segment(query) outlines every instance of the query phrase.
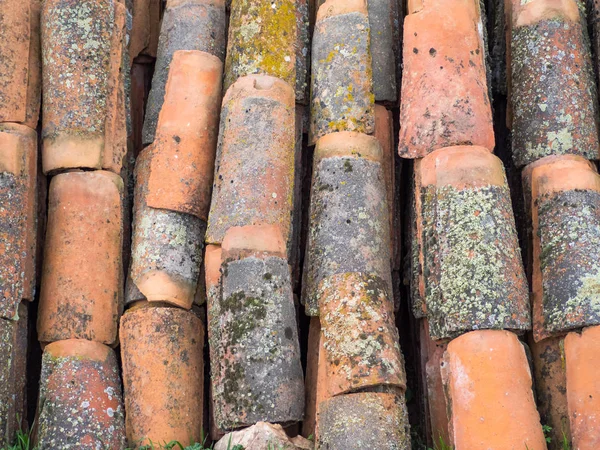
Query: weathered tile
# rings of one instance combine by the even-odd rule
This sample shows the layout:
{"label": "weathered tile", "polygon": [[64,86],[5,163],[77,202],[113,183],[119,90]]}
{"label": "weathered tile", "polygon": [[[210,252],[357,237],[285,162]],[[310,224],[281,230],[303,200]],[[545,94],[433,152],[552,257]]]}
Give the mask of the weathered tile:
{"label": "weathered tile", "polygon": [[40,342],[46,343],[66,339],[87,339],[111,345],[116,342],[118,322],[123,296],[122,241],[122,206],[123,182],[117,174],[105,171],[89,172],[71,172],[55,176],[50,183],[48,215],[37,329]]}
{"label": "weathered tile", "polygon": [[382,102],[393,103],[397,102],[396,79],[396,61],[394,51],[394,9],[393,5],[397,0],[367,0],[368,15],[370,31],[370,48],[372,59],[373,90],[375,101]]}
{"label": "weathered tile", "polygon": [[278,450],[311,450],[313,447],[313,443],[301,437],[290,438],[279,424],[273,424],[262,422],[256,424],[243,430],[230,433],[221,438],[215,446],[215,450],[228,450],[237,445],[241,446],[245,449],[266,450],[270,448],[274,448]]}
{"label": "weathered tile", "polygon": [[132,17],[132,28],[131,39],[129,45],[129,54],[131,63],[140,54],[152,57],[156,57],[160,30],[160,20],[161,4],[160,0],[133,0]]}
{"label": "weathered tile", "polygon": [[209,53],[218,57],[221,61],[225,61],[226,29],[225,0],[168,0],[162,21],[155,68],[151,89],[148,99],[142,137],[144,144],[149,144],[154,141],[157,122],[164,98],[169,69],[174,52],[178,50],[197,50]]}
{"label": "weathered tile", "polygon": [[72,339],[55,342],[46,346],[44,350],[36,422],[37,432],[35,445],[41,449],[67,449],[71,448],[86,449],[108,448],[118,450],[125,449],[125,423],[118,363],[113,350],[103,344],[85,340]]}
{"label": "weathered tile", "polygon": [[295,46],[296,54],[296,83],[295,88],[296,102],[300,104],[308,104],[310,97],[309,89],[310,69],[311,36],[310,19],[310,0],[296,0],[296,27],[297,25]]}
{"label": "weathered tile", "polygon": [[177,440],[185,446],[202,441],[204,374],[203,348],[204,344],[204,328],[202,322],[193,312],[171,307],[154,307],[150,304],[142,303],[123,314],[120,327],[127,438],[130,446],[147,444],[151,441],[156,444]]}

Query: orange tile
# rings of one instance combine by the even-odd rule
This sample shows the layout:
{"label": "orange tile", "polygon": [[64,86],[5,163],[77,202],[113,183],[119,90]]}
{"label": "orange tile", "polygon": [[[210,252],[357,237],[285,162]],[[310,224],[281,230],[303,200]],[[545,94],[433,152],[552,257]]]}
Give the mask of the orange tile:
{"label": "orange tile", "polygon": [[132,63],[139,54],[152,57],[156,57],[161,21],[160,23],[161,4],[160,0],[134,0],[132,11],[132,26],[129,47],[129,58]]}

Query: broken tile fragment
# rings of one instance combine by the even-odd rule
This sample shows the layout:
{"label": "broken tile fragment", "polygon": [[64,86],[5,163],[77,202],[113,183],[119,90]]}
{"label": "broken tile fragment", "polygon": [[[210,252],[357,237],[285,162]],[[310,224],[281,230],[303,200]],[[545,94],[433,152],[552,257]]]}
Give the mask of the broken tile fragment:
{"label": "broken tile fragment", "polygon": [[24,428],[27,421],[27,365],[28,327],[27,304],[23,303],[18,308],[19,320],[0,319],[0,429],[4,432],[0,433],[0,448],[6,448],[13,443],[16,433]]}
{"label": "broken tile fragment", "polygon": [[126,142],[127,134],[125,119],[123,53],[125,49],[125,29],[126,13],[125,6],[118,2],[102,2],[98,0],[52,0],[43,3],[41,32],[42,38],[43,96],[42,160],[44,173],[73,168],[106,169],[120,174],[127,148]]}
{"label": "broken tile fragment", "polygon": [[155,68],[152,83],[152,87],[148,98],[142,138],[144,145],[152,143],[155,137],[156,127],[164,99],[170,64],[174,53],[178,50],[197,50],[209,53],[217,57],[222,61],[225,61],[226,27],[225,0],[168,0],[162,21]]}
{"label": "broken tile fragment", "polygon": [[393,4],[397,0],[367,0],[367,4],[370,34],[370,50],[372,59],[373,92],[376,101],[380,102],[393,103],[397,102],[396,81],[396,63],[394,51],[394,32],[393,25],[394,13]]}
{"label": "broken tile fragment", "polygon": [[293,206],[295,153],[295,133],[294,92],[291,86],[279,79],[264,75],[250,75],[238,79],[228,90],[223,100],[212,197],[206,240],[209,244],[221,244],[227,230],[234,226],[257,225],[280,225],[286,243],[292,242],[291,226]]}
{"label": "broken tile fragment", "polygon": [[449,406],[451,445],[458,449],[481,449],[493,444],[495,448],[527,448],[531,450],[546,450],[546,443],[533,395],[531,374],[524,348],[515,334],[502,330],[480,330],[465,334],[451,341],[448,345],[442,364],[442,374]]}
{"label": "broken tile fragment", "polygon": [[407,409],[404,403],[396,393],[388,393],[365,392],[336,396],[323,402],[320,408],[319,423],[319,430],[315,449],[382,449],[386,448],[402,450],[411,449]]}
{"label": "broken tile fragment", "polygon": [[[234,227],[228,232],[223,243],[221,270],[221,292],[214,301],[209,296],[208,317],[213,404],[216,425],[224,431],[251,425],[260,421],[288,423],[302,420],[304,409],[304,385],[290,273],[281,228],[275,241],[268,238],[274,231]],[[207,284],[209,271],[207,267]]]}
{"label": "broken tile fragment", "polygon": [[512,138],[513,160],[520,167],[550,155],[576,154],[589,159],[599,159],[597,90],[592,68],[584,5],[580,0],[565,0],[560,2],[541,0],[524,2],[512,0],[507,20],[510,31],[511,62]]}
{"label": "broken tile fragment", "polygon": [[281,425],[263,422],[259,422],[254,425],[243,430],[230,433],[221,438],[215,445],[214,450],[228,450],[237,445],[249,450],[267,450],[271,449],[284,450],[312,450],[313,443],[301,437],[292,438],[288,437]]}
{"label": "broken tile fragment", "polygon": [[457,145],[477,145],[493,151],[495,144],[485,60],[486,46],[484,41],[482,15],[479,0],[424,0],[406,16],[404,24],[403,69],[400,113],[399,156],[407,158],[420,158],[439,148]]}
{"label": "broken tile fragment", "polygon": [[41,97],[41,62],[40,39],[40,20],[41,2],[37,0],[20,1],[16,0],[1,0],[0,9],[4,12],[0,18],[0,27],[3,31],[3,44],[0,50],[0,122],[12,122],[21,123],[31,128],[36,129],[38,123]]}
{"label": "broken tile fragment", "polygon": [[533,247],[532,272],[532,290],[534,337],[536,341],[574,329],[600,324],[600,266],[598,262],[600,258],[600,178],[594,165],[582,157],[570,155],[541,159],[522,175],[530,179],[523,184],[530,186],[531,204],[527,206],[531,210]]}
{"label": "broken tile fragment", "polygon": [[122,206],[123,182],[117,174],[105,171],[71,172],[58,175],[52,178],[49,190],[48,220],[46,233],[37,329],[39,341],[45,343],[71,338],[92,340],[109,345],[116,343],[118,322],[123,296],[122,240]]}
{"label": "broken tile fragment", "polygon": [[202,322],[193,312],[171,307],[155,307],[143,301],[126,312],[121,319],[120,333],[126,418],[127,439],[130,446],[152,443],[166,443],[176,440],[185,446],[202,441],[204,373],[203,363],[204,329]]}
{"label": "broken tile fragment", "polygon": [[136,179],[131,262],[130,271],[131,279],[141,294],[149,301],[166,302],[187,309],[191,308],[197,288],[202,258],[202,247],[206,224],[203,220],[193,215],[164,209],[152,208],[147,205],[148,191],[148,181],[152,169],[154,149],[152,145],[143,150],[137,158],[135,171]]}
{"label": "broken tile fragment", "polygon": [[217,142],[221,94],[222,63],[216,56],[200,51],[176,51],[170,66],[164,102],[159,116],[155,139],[152,149],[148,182],[147,204],[151,207],[191,214],[206,222],[208,217],[214,169],[214,161]]}
{"label": "broken tile fragment", "polygon": [[369,24],[366,1],[362,0],[343,1],[339,0],[328,0],[320,6],[317,15],[312,44],[311,109],[311,118],[309,136],[309,140],[312,145],[323,135],[341,131],[353,131],[370,134],[374,127],[372,64],[369,43]]}
{"label": "broken tile fragment", "polygon": [[517,237],[509,190],[502,162],[484,147],[467,146],[440,149],[426,156],[420,164],[421,208],[422,228],[420,238],[423,266],[423,278],[427,315],[433,339],[453,338],[466,331],[477,329],[501,329],[524,330],[530,329],[530,319],[528,293]]}
{"label": "broken tile fragment", "polygon": [[345,273],[334,275],[323,280],[319,299],[321,330],[325,357],[324,366],[318,368],[325,371],[326,391],[332,396],[380,386],[395,388],[403,392],[406,388],[406,380],[403,357],[400,349],[398,333],[395,322],[393,299],[388,296],[385,282],[376,277],[358,273]]}
{"label": "broken tile fragment", "polygon": [[43,355],[36,423],[37,432],[35,442],[39,449],[61,449],[74,448],[90,450],[98,448],[125,449],[125,422],[118,362],[114,352],[111,348],[97,342],[75,339],[69,339],[55,342],[46,346]]}
{"label": "broken tile fragment", "polygon": [[359,133],[349,132],[340,132],[327,135],[320,139],[316,147],[311,191],[312,195],[309,216],[308,238],[304,271],[303,296],[307,314],[318,315],[318,300],[322,282],[331,275],[352,272],[358,272],[381,279],[388,298],[392,298],[390,255],[390,240],[387,197],[382,160],[382,150],[376,138]]}
{"label": "broken tile fragment", "polygon": [[227,55],[225,65],[224,90],[226,90],[240,77],[253,74],[263,74],[278,78],[295,88],[296,84],[296,49],[297,41],[296,0],[233,0],[231,4],[231,11],[229,21],[229,33],[227,43]]}
{"label": "broken tile fragment", "polygon": [[600,326],[586,328],[581,332],[569,332],[564,341],[564,347],[566,370],[566,385],[568,408],[573,449],[586,450],[597,449],[600,445],[600,435],[598,431],[600,427],[600,383],[598,383],[598,371],[597,356],[600,349]]}
{"label": "broken tile fragment", "polygon": [[19,303],[24,299],[33,300],[35,287],[35,266],[37,223],[37,136],[35,130],[23,125],[3,122],[0,126],[0,292],[0,317],[7,319],[16,318]]}

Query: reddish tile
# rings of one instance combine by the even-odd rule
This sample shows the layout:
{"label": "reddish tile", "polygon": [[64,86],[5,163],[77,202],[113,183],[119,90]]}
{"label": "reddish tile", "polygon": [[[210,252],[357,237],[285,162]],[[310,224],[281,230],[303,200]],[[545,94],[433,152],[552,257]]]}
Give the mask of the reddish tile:
{"label": "reddish tile", "polygon": [[214,447],[215,450],[228,450],[239,444],[244,449],[265,449],[274,448],[284,450],[312,450],[314,446],[312,442],[301,437],[291,438],[288,436],[282,426],[278,424],[272,424],[264,422],[260,422],[244,430],[233,432],[224,436]]}
{"label": "reddish tile", "polygon": [[197,51],[176,51],[170,66],[164,102],[159,116],[155,139],[152,149],[148,182],[148,193],[146,199],[148,206],[191,214],[205,221],[208,217],[214,169],[214,161],[217,142],[221,94],[222,62],[216,57],[208,53]]}
{"label": "reddish tile", "polygon": [[151,441],[156,445],[176,440],[186,446],[202,440],[204,373],[203,364],[204,328],[200,319],[192,312],[170,307],[154,307],[148,304],[142,304],[123,315],[120,328],[126,419],[127,438],[130,446],[147,444]]}
{"label": "reddish tile", "polygon": [[305,376],[305,410],[304,419],[302,423],[302,436],[306,437],[315,436],[317,399],[319,362],[320,355],[321,339],[321,325],[318,317],[311,317],[309,328],[307,352],[307,360]]}
{"label": "reddish tile", "polygon": [[55,342],[46,346],[44,350],[36,422],[37,435],[35,441],[38,448],[74,448],[90,450],[100,448],[123,449],[125,445],[125,429],[120,377],[118,363],[113,350],[102,344],[85,340],[72,339]]}
{"label": "reddish tile", "polygon": [[104,171],[89,172],[72,172],[58,175],[53,178],[50,185],[48,215],[37,329],[39,340],[45,343],[69,338],[88,339],[111,345],[116,342],[118,321],[123,295],[122,242],[122,204],[123,184],[119,175]]}
{"label": "reddish tile", "polygon": [[420,158],[437,149],[455,145],[477,145],[493,151],[495,144],[490,101],[486,75],[485,55],[486,49],[482,32],[483,26],[479,2],[475,0],[423,0],[409,4],[410,14],[406,17],[404,25],[403,60],[404,67],[401,92],[399,150],[400,156],[408,158]]}
{"label": "reddish tile", "polygon": [[373,108],[374,102],[372,73],[371,66],[372,62],[369,45],[369,26],[366,0],[328,0],[319,7],[314,29],[312,50],[311,115],[309,142],[313,144],[324,135],[341,131],[353,131],[370,134],[374,127],[374,115]]}
{"label": "reddish tile", "polygon": [[129,57],[132,62],[139,55],[146,55],[152,57],[156,57],[160,30],[160,20],[161,4],[160,0],[134,0],[132,11],[132,28],[129,46]]}
{"label": "reddish tile", "polygon": [[449,404],[451,445],[458,449],[478,449],[492,446],[499,449],[514,449],[526,447],[531,450],[543,450],[547,448],[539,417],[533,398],[531,373],[524,349],[515,334],[501,330],[481,330],[465,334],[451,341],[445,354],[442,365],[442,374]]}

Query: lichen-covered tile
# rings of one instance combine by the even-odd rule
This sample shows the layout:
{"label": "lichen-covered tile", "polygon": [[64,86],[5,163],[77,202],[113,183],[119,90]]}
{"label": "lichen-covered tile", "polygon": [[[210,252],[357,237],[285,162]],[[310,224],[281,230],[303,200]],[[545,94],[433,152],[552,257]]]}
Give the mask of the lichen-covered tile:
{"label": "lichen-covered tile", "polygon": [[101,448],[120,450],[125,449],[125,416],[123,407],[119,366],[114,351],[105,345],[87,340],[71,339],[54,342],[46,346],[42,358],[42,369],[40,379],[40,389],[37,409],[35,446],[41,449],[83,449],[90,450]]}
{"label": "lichen-covered tile", "polygon": [[422,0],[419,9],[406,16],[404,24],[403,60],[404,68],[402,79],[400,114],[399,155],[406,158],[420,158],[437,149],[455,145],[477,145],[493,151],[495,143],[485,59],[486,47],[483,34],[482,12],[478,0]]}
{"label": "lichen-covered tile", "polygon": [[278,424],[272,424],[264,422],[260,422],[250,427],[239,431],[230,433],[221,438],[215,445],[214,450],[228,450],[236,446],[240,446],[245,449],[254,449],[259,450],[272,448],[279,450],[312,450],[314,445],[313,442],[301,437],[290,438],[286,433],[282,426]]}
{"label": "lichen-covered tile", "polygon": [[295,89],[296,103],[306,105],[310,99],[309,87],[310,69],[311,35],[310,18],[311,0],[298,0],[295,2],[296,12],[296,27],[297,25],[295,46],[296,54],[296,82]]}
{"label": "lichen-covered tile", "polygon": [[539,415],[535,405],[532,389],[532,378],[525,350],[515,334],[502,330],[480,330],[465,334],[449,342],[442,364],[442,371],[449,408],[451,445],[458,449],[478,449],[487,448],[510,449],[527,448],[531,450],[546,450],[546,444]]}
{"label": "lichen-covered tile", "polygon": [[152,82],[152,86],[148,99],[142,137],[144,145],[152,143],[155,137],[156,127],[164,99],[170,64],[175,50],[197,50],[209,53],[225,61],[226,33],[225,0],[168,0],[162,21],[155,68]]}
{"label": "lichen-covered tile", "polygon": [[[220,429],[230,430],[254,424],[259,421],[283,423],[302,421],[304,410],[304,385],[290,273],[281,229],[274,230],[240,227],[234,227],[226,234],[222,249],[222,282],[221,294],[212,305],[209,298],[209,333],[213,403],[216,424]],[[276,230],[280,234],[273,240],[269,239]],[[260,236],[267,236],[266,242]]]}
{"label": "lichen-covered tile", "polygon": [[600,326],[585,328],[582,332],[569,332],[564,341],[564,349],[566,369],[566,391],[573,449],[584,450],[592,450],[600,447],[600,384],[598,380],[598,371],[597,356],[600,350]]}
{"label": "lichen-covered tile", "polygon": [[137,159],[135,174],[136,179],[134,207],[132,249],[130,275],[133,282],[148,301],[167,302],[186,309],[191,309],[197,288],[202,257],[203,239],[207,223],[194,215],[165,209],[153,208],[147,205],[148,191],[148,182],[152,168],[154,151],[152,144],[141,152]]}
{"label": "lichen-covered tile", "polygon": [[396,81],[396,61],[394,51],[394,11],[393,4],[397,0],[367,0],[367,4],[370,33],[370,48],[372,59],[373,92],[376,101],[380,102],[393,103],[397,102]]}
{"label": "lichen-covered tile", "polygon": [[531,186],[529,207],[531,214],[533,247],[532,258],[532,292],[534,337],[536,341],[577,328],[600,324],[600,178],[594,165],[582,157],[562,156],[539,160],[532,169],[524,171],[524,176],[530,179],[523,184]]}
{"label": "lichen-covered tile", "polygon": [[523,166],[545,156],[568,154],[577,154],[589,159],[599,159],[597,90],[592,69],[584,6],[581,0],[565,0],[560,2],[547,0],[535,0],[526,2],[512,0],[506,24],[510,29],[512,118],[512,140],[513,158],[517,166]]}
{"label": "lichen-covered tile", "polygon": [[27,327],[27,305],[23,303],[19,307],[19,320],[0,319],[0,377],[0,429],[4,432],[0,433],[0,448],[7,448],[12,444],[17,432],[23,429],[26,422],[27,410],[26,394],[27,382],[27,338],[28,334]]}
{"label": "lichen-covered tile", "polygon": [[118,322],[123,298],[122,238],[122,205],[123,183],[119,175],[106,171],[72,172],[57,175],[51,179],[48,197],[49,201],[37,329],[40,342],[46,343],[66,339],[87,339],[110,345],[116,343]]}
{"label": "lichen-covered tile", "polygon": [[423,268],[426,307],[431,335],[434,339],[451,338],[467,331],[478,329],[501,329],[524,330],[530,329],[530,318],[528,292],[516,231],[509,190],[502,162],[485,148],[472,146],[439,149],[425,157],[420,164],[421,205]]}
{"label": "lichen-covered tile", "polygon": [[394,307],[393,300],[387,292],[385,281],[376,277],[359,273],[344,273],[333,275],[323,280],[319,298],[321,329],[325,357],[324,366],[318,368],[326,372],[327,392],[332,396],[381,386],[396,388],[400,391],[406,390],[406,376],[404,370],[404,362],[399,343],[398,331],[395,325]]}
{"label": "lichen-covered tile", "polygon": [[373,91],[372,62],[369,43],[369,23],[366,0],[328,0],[319,7],[315,24],[312,44],[311,109],[309,140],[312,145],[322,136],[339,131],[353,131],[371,134],[374,128],[374,98]]}
{"label": "lichen-covered tile", "polygon": [[319,431],[315,448],[319,450],[334,449],[380,449],[407,450],[411,448],[407,409],[404,402],[400,395],[393,393],[364,392],[337,396],[324,401],[320,408],[319,423]]}
{"label": "lichen-covered tile", "polygon": [[387,196],[382,161],[382,150],[376,138],[355,132],[340,132],[327,135],[320,139],[315,150],[306,256],[304,269],[303,300],[308,315],[319,315],[318,301],[322,280],[334,274],[353,272],[358,272],[377,277],[383,281],[388,298],[392,298],[390,254],[390,239]]}
{"label": "lichen-covered tile", "polygon": [[123,4],[116,2],[102,2],[98,0],[51,0],[43,3],[41,24],[43,81],[43,105],[42,152],[44,173],[60,170],[76,168],[105,169],[120,173],[127,149],[126,144],[127,133],[125,119],[123,54],[125,50],[125,22],[127,13]]}
{"label": "lichen-covered tile", "polygon": [[294,92],[292,87],[280,79],[264,75],[250,75],[238,79],[228,90],[223,100],[215,166],[215,173],[211,205],[206,239],[206,243],[217,244],[221,243],[227,230],[234,226],[257,225],[281,225],[286,243],[290,243],[292,236],[291,229],[295,172],[295,121]]}
{"label": "lichen-covered tile", "polygon": [[217,142],[221,95],[222,62],[215,56],[202,51],[176,51],[170,66],[163,105],[159,116],[150,164],[147,201],[148,206],[194,215],[205,222],[208,218],[214,170],[214,162]]}
{"label": "lichen-covered tile", "polygon": [[203,413],[204,369],[203,351],[204,345],[204,327],[201,320],[192,312],[173,307],[157,306],[143,302],[126,312],[121,319],[120,333],[126,418],[127,441],[131,447],[153,443],[166,443],[176,440],[185,446],[202,441]]}
{"label": "lichen-covered tile", "polygon": [[295,88],[296,84],[296,55],[297,35],[296,0],[232,0],[227,47],[227,55],[225,65],[224,90],[228,89],[238,78],[253,74],[263,74],[278,78]]}
{"label": "lichen-covered tile", "polygon": [[16,0],[1,0],[0,7],[3,13],[0,17],[0,27],[3,31],[3,44],[0,50],[0,122],[14,122],[21,123],[35,129],[38,123],[41,97],[41,66],[40,43],[40,18],[41,2],[37,0],[20,1]]}
{"label": "lichen-covered tile", "polygon": [[131,63],[139,55],[143,55],[155,58],[157,52],[160,29],[161,0],[133,0],[132,11],[132,28],[131,37],[129,45],[129,55]]}
{"label": "lichen-covered tile", "polygon": [[0,318],[11,319],[16,317],[19,303],[24,299],[33,300],[35,285],[35,267],[37,220],[37,135],[35,130],[23,125],[3,122],[0,126],[0,290]]}
{"label": "lichen-covered tile", "polygon": [[552,444],[551,448],[558,450],[564,450],[561,445],[563,436],[570,440],[570,426],[567,399],[566,370],[564,348],[564,336],[545,339],[539,342],[529,339],[530,348],[533,362],[533,372],[537,406],[540,414],[542,423],[551,427],[549,434]]}

